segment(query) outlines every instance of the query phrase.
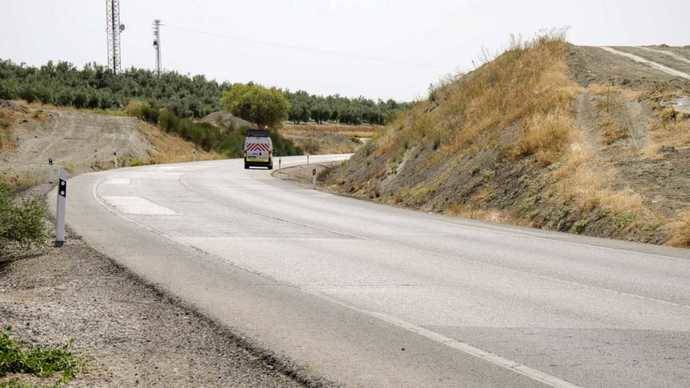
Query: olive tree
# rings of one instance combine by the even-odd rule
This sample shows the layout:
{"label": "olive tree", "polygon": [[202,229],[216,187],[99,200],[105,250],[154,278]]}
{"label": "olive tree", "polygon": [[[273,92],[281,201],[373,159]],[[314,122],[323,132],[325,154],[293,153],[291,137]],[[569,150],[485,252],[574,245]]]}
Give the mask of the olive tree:
{"label": "olive tree", "polygon": [[221,104],[225,110],[242,119],[255,123],[262,129],[275,127],[287,118],[290,108],[290,104],[284,93],[280,90],[276,88],[267,88],[257,84],[250,83],[248,84],[235,84],[223,93],[221,100]]}

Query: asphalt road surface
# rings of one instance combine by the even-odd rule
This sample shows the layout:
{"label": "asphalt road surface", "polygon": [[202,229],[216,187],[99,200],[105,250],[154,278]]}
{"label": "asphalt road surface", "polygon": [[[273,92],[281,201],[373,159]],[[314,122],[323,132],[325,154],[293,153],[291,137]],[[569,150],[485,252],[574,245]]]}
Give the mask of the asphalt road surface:
{"label": "asphalt road surface", "polygon": [[[265,170],[244,170],[240,159],[121,169],[79,176],[69,181],[68,224],[93,246],[132,271],[266,349],[296,362],[306,372],[346,386],[660,386],[690,386],[690,251],[663,248],[496,225],[400,209],[333,195],[274,178]],[[283,158],[283,166],[305,162],[303,157]],[[311,157],[317,163],[344,156]]]}

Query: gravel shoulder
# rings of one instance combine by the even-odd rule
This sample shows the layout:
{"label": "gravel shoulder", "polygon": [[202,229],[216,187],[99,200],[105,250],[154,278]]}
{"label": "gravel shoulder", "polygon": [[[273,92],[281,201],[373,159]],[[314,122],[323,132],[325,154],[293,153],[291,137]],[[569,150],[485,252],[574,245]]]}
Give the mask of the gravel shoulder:
{"label": "gravel shoulder", "polygon": [[[0,257],[0,327],[12,327],[13,338],[31,345],[60,346],[73,340],[72,349],[86,364],[70,386],[202,386],[206,387],[297,386],[302,385],[290,377],[289,367],[208,319],[152,288],[90,247],[76,235],[69,233],[66,246],[61,249],[45,246],[34,252],[19,251],[9,260]],[[0,148],[0,174],[5,178],[16,179],[22,189],[21,196],[43,196],[52,189],[58,166],[64,166],[72,175],[134,163],[157,163],[215,158],[191,144],[136,119],[13,101],[0,101],[4,146]],[[22,375],[0,377],[0,386],[14,378],[35,385],[52,385],[56,379],[41,379]],[[48,163],[49,157],[55,162],[51,167]]]}
{"label": "gravel shoulder", "polygon": [[[61,345],[73,339],[72,349],[86,361],[84,369],[69,386],[156,386],[279,387],[300,386],[268,358],[246,346],[229,332],[140,282],[129,273],[86,245],[78,236],[70,235],[63,249],[45,248],[40,253],[20,260],[0,263],[0,325],[13,327],[13,334],[23,341],[38,345]],[[0,384],[12,377],[0,378]],[[51,383],[30,379],[34,383]]]}

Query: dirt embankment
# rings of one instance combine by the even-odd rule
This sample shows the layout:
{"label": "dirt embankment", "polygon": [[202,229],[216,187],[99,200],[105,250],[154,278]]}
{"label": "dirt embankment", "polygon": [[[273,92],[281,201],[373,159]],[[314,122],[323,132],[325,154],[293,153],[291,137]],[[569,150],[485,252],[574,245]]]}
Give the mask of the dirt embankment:
{"label": "dirt embankment", "polygon": [[368,125],[319,124],[310,123],[308,124],[289,124],[283,127],[279,132],[286,138],[292,141],[307,153],[313,155],[326,154],[352,153],[368,141],[380,127]]}
{"label": "dirt embankment", "polygon": [[690,95],[690,83],[631,60],[594,47],[576,47],[557,40],[542,39],[528,45],[513,48],[480,68],[433,91],[429,100],[420,102],[371,142],[358,151],[351,160],[325,175],[325,183],[330,189],[381,202],[497,222],[515,224],[588,235],[679,246],[690,246],[690,116],[676,109],[679,100]]}
{"label": "dirt embankment", "polygon": [[[52,180],[61,166],[73,175],[86,172],[124,166],[146,164],[210,159],[217,156],[200,149],[178,137],[166,134],[156,127],[131,117],[108,114],[98,114],[94,112],[10,101],[1,101],[0,110],[2,139],[0,150],[1,173],[9,180],[27,180],[19,186],[30,186]],[[52,158],[53,166],[48,163]]]}

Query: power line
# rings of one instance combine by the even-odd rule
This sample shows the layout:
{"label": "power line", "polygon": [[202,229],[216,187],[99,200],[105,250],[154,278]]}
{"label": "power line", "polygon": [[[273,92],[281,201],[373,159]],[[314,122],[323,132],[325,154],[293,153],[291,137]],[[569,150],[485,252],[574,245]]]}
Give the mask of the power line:
{"label": "power line", "polygon": [[245,36],[217,33],[176,25],[166,24],[165,26],[185,31],[224,39],[237,40],[241,40],[268,47],[292,50],[306,52],[314,54],[340,57],[350,59],[355,59],[382,64],[389,64],[402,65],[416,67],[431,67],[430,63],[415,63],[393,60],[370,56],[364,56],[357,53],[326,49],[268,41],[254,39]]}

